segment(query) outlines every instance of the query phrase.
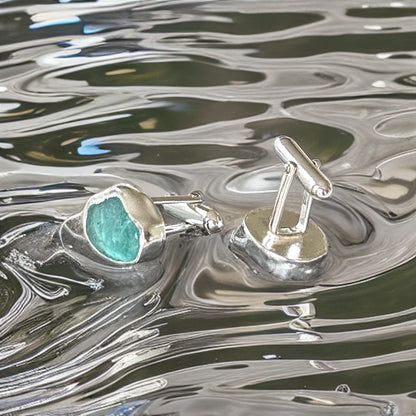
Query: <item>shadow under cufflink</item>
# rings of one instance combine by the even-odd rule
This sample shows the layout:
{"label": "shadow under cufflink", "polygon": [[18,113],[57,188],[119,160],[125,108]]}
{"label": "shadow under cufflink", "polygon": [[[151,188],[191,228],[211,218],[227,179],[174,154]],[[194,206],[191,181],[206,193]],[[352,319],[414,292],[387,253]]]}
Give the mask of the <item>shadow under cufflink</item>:
{"label": "shadow under cufflink", "polygon": [[[328,244],[325,234],[318,225],[309,218],[313,198],[318,199],[326,199],[332,194],[332,186],[329,180],[320,170],[320,161],[310,159],[296,143],[293,139],[286,136],[278,136],[275,141],[275,151],[285,163],[285,170],[277,196],[274,207],[259,208],[248,213],[243,222],[233,233],[230,240],[230,249],[249,264],[253,262],[274,276],[283,280],[307,281],[317,278],[322,272],[325,257],[328,252]],[[284,209],[290,187],[295,176],[303,186],[304,190],[302,203],[299,213]]]}

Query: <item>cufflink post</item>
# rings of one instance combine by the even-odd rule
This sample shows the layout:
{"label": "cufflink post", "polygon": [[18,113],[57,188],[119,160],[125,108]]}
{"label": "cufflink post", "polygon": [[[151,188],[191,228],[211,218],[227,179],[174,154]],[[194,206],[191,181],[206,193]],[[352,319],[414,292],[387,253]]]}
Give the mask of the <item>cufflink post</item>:
{"label": "cufflink post", "polygon": [[[286,136],[280,136],[275,139],[274,147],[276,152],[285,164],[285,169],[273,208],[259,208],[248,213],[240,227],[233,233],[230,243],[231,247],[240,253],[249,255],[253,260],[267,271],[283,279],[303,280],[307,277],[316,277],[321,271],[320,263],[328,251],[327,239],[323,231],[314,221],[310,220],[310,212],[313,199],[326,199],[332,194],[332,185],[330,181],[320,170],[320,162],[309,158],[297,144],[294,140]],[[295,176],[304,188],[301,206],[298,213],[286,208],[286,203],[290,188]]]}

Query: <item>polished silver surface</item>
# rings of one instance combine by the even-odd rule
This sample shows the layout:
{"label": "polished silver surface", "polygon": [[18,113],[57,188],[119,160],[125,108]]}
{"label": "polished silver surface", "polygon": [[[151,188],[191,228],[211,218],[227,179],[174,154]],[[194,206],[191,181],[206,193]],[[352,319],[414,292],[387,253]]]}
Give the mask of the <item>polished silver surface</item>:
{"label": "polished silver surface", "polygon": [[295,174],[297,169],[297,167],[294,163],[290,162],[285,166],[285,174],[283,175],[281,185],[279,189],[278,194],[276,198],[274,207],[270,217],[269,224],[269,228],[272,233],[277,234],[279,233],[280,223],[284,210],[284,205],[291,185]]}
{"label": "polished silver surface", "polygon": [[[318,225],[309,218],[313,198],[320,199],[327,199],[332,194],[332,185],[328,178],[320,171],[320,160],[311,160],[296,143],[293,139],[286,136],[278,136],[275,141],[275,150],[285,163],[285,169],[273,208],[259,208],[248,213],[242,224],[232,235],[229,246],[242,256],[246,254],[266,271],[282,279],[303,280],[317,277],[322,269],[322,260],[328,252],[328,243],[325,235]],[[296,176],[304,188],[303,195],[299,213],[286,209],[286,203],[290,188]]]}
{"label": "polished silver surface", "polygon": [[202,234],[212,234],[221,231],[223,227],[223,222],[219,213],[211,208],[199,203],[179,203],[175,204],[171,203],[163,206],[165,212],[175,217],[180,219],[192,229]]}
{"label": "polished silver surface", "polygon": [[[181,233],[196,235],[205,235],[220,232],[223,226],[220,214],[213,209],[201,204],[203,197],[201,192],[195,191],[187,195],[172,195],[152,198],[148,196],[139,189],[129,184],[117,184],[90,197],[85,206],[82,213],[83,235],[88,242],[95,254],[112,263],[129,266],[136,263],[153,259],[159,255],[163,248],[167,235]],[[94,244],[90,240],[86,231],[86,225],[88,209],[94,204],[98,204],[111,197],[118,197],[122,203],[130,218],[139,229],[139,251],[136,258],[130,262],[117,261],[109,258],[95,248]],[[181,223],[166,225],[160,208],[171,216],[181,220]]]}
{"label": "polished silver surface", "polygon": [[[25,416],[194,415],[328,416],[411,416],[416,410],[415,374],[416,287],[416,136],[415,1],[235,1],[78,1],[2,1],[2,50],[0,170],[0,326],[1,336],[0,414]],[[272,133],[292,136],[307,154],[323,161],[322,171],[334,182],[333,197],[323,202],[314,201],[310,217],[324,230],[330,246],[318,280],[286,283],[257,267],[258,275],[228,249],[222,233],[203,238],[169,238],[157,259],[124,267],[94,256],[82,234],[75,242],[66,232],[63,246],[57,233],[65,219],[82,209],[88,197],[117,183],[137,184],[148,196],[182,195],[199,188],[206,197],[206,204],[223,212],[227,238],[250,210],[273,205],[284,167],[274,154]],[[302,194],[295,179],[285,207],[298,213]]]}
{"label": "polished silver surface", "polygon": [[275,151],[285,164],[289,163],[293,163],[297,166],[296,173],[298,178],[307,192],[309,192],[314,197],[321,199],[328,198],[331,194],[332,190],[332,186],[329,180],[303,151],[294,140],[287,136],[280,136],[276,138],[274,145]]}
{"label": "polished silver surface", "polygon": [[187,195],[171,195],[159,197],[153,197],[151,198],[154,204],[159,205],[173,204],[184,203],[191,203],[193,204],[198,203],[202,203],[204,198],[200,191],[194,191]]}
{"label": "polished silver surface", "polygon": [[[300,281],[315,278],[322,269],[322,260],[327,253],[328,247],[325,234],[315,222],[309,221],[307,230],[303,233],[280,235],[273,234],[268,228],[269,219],[273,209],[269,207],[251,211],[245,218],[242,225],[233,233],[232,240],[233,249],[243,257],[248,254],[251,259],[269,273],[283,280],[295,280]],[[281,223],[288,228],[296,221],[298,214],[292,211],[285,211]]]}

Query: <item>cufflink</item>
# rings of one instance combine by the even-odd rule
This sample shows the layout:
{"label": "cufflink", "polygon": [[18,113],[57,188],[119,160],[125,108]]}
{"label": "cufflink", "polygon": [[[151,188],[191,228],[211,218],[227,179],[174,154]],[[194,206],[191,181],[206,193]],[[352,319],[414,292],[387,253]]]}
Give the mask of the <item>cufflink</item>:
{"label": "cufflink", "polygon": [[[81,213],[67,219],[61,227],[61,239],[64,246],[70,246],[72,250],[80,251],[85,256],[89,258],[94,256],[112,264],[126,266],[154,259],[161,253],[167,236],[176,233],[185,233],[191,235],[207,235],[221,231],[223,226],[220,214],[213,209],[203,204],[203,196],[201,192],[193,192],[188,195],[179,196],[150,197],[138,188],[128,184],[118,184],[96,194],[89,198]],[[181,221],[167,225],[163,213]],[[72,235],[73,244],[67,244]],[[65,238],[62,237],[65,232]]]}
{"label": "cufflink", "polygon": [[[275,276],[284,279],[304,280],[316,277],[320,274],[322,267],[322,262],[328,252],[328,243],[324,231],[310,217],[311,204],[313,199],[326,199],[332,194],[332,185],[330,181],[320,170],[320,162],[309,158],[292,138],[285,136],[280,136],[275,139],[274,148],[277,154],[285,164],[285,169],[275,202],[274,207],[264,207],[253,210],[246,215],[243,222],[233,233],[230,240],[230,249],[244,259],[247,256],[265,270]],[[285,207],[290,188],[295,176],[303,187],[303,199],[298,213]]]}

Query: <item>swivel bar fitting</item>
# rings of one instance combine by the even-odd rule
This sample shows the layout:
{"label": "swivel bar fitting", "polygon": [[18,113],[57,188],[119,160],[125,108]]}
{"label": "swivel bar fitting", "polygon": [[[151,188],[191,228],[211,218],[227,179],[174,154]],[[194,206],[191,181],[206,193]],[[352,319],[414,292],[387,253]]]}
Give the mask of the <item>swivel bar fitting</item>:
{"label": "swivel bar fitting", "polygon": [[[294,140],[286,136],[280,136],[276,138],[274,145],[276,152],[285,164],[285,172],[276,199],[273,211],[270,219],[269,226],[270,231],[274,234],[283,234],[304,233],[307,228],[309,220],[311,206],[313,198],[322,199],[328,198],[332,192],[332,185],[328,178],[320,171],[320,161],[316,159],[312,160],[307,156]],[[298,223],[290,229],[285,228],[281,230],[280,225],[289,189],[295,174],[304,188],[304,192]]]}

